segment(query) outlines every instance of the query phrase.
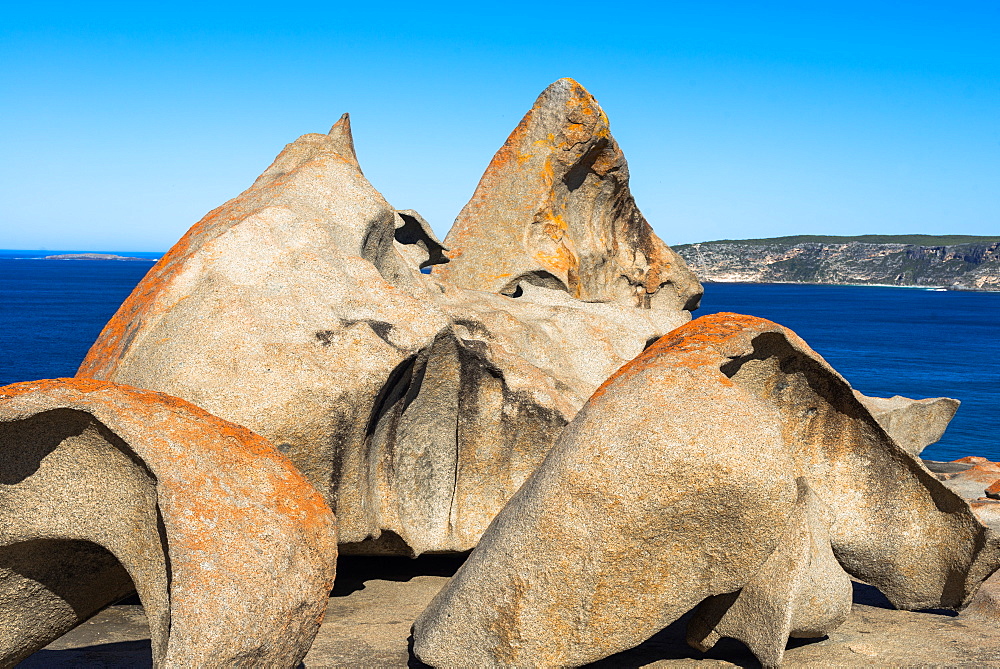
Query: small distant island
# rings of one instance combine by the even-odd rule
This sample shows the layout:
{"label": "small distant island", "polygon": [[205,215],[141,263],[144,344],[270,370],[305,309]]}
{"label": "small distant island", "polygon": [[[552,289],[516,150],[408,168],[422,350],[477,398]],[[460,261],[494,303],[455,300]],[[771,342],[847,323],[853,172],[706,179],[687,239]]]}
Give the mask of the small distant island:
{"label": "small distant island", "polygon": [[77,253],[75,254],[63,254],[46,256],[42,259],[49,260],[105,260],[154,262],[158,259],[127,256],[122,256],[113,254],[93,253]]}
{"label": "small distant island", "polygon": [[939,236],[927,235],[877,235],[843,236],[798,235],[763,239],[721,240],[673,246],[701,280],[708,282],[855,284],[922,287],[961,290],[1000,291],[1000,237],[960,235]]}

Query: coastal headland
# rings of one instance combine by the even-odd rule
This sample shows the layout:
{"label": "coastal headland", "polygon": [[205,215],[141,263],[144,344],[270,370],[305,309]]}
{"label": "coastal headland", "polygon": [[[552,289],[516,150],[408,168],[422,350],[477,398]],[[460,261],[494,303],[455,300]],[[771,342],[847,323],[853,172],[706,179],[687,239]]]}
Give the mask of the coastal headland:
{"label": "coastal headland", "polygon": [[865,235],[859,236],[827,236],[798,235],[763,239],[721,240],[673,246],[703,282],[852,284],[995,291],[1000,291],[1000,236]]}
{"label": "coastal headland", "polygon": [[99,253],[71,253],[69,254],[58,254],[45,256],[43,260],[103,260],[128,261],[155,262],[156,258],[149,258],[129,256],[124,256],[115,254]]}

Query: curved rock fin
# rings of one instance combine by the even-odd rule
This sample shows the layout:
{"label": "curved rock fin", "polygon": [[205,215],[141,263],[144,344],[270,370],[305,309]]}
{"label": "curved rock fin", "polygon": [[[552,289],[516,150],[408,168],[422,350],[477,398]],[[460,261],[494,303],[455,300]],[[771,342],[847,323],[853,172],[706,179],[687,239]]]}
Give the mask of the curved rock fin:
{"label": "curved rock fin", "polygon": [[136,588],[149,622],[154,663],[162,662],[166,654],[170,623],[167,557],[159,530],[155,476],[125,443],[94,416],[73,409],[55,408],[16,422],[0,419],[0,451],[4,455],[0,471],[0,502],[5,512],[0,527],[0,665],[19,661]]}
{"label": "curved rock fin", "polygon": [[335,574],[336,524],[330,509],[295,469],[266,440],[175,397],[99,381],[60,378],[0,387],[0,612],[0,667],[12,666],[113,602],[137,590],[150,627],[153,666],[298,666],[318,632]]}
{"label": "curved rock fin", "polygon": [[955,399],[943,397],[920,399],[911,399],[897,395],[890,398],[866,396],[855,390],[855,396],[893,440],[907,452],[918,457],[924,448],[940,440],[962,402]]}
{"label": "curved rock fin", "polygon": [[784,537],[751,581],[738,591],[710,597],[699,605],[688,627],[687,640],[691,646],[703,652],[709,651],[722,637],[736,638],[748,646],[764,667],[780,667],[788,637],[821,637],[845,621],[852,606],[852,587],[850,579],[834,557],[830,542],[831,516],[825,504],[813,493],[804,477],[797,477],[798,496]]}
{"label": "curved rock fin", "polygon": [[334,142],[336,150],[346,159],[361,171],[361,168],[357,158],[351,128],[350,117],[348,113],[344,113],[341,117],[331,128],[328,135]]}

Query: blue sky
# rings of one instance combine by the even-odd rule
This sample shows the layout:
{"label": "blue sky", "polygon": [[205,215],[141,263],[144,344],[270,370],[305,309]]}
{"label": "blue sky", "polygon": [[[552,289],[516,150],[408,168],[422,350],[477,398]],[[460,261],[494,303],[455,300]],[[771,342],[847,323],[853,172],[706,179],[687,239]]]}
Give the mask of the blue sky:
{"label": "blue sky", "polygon": [[633,193],[646,216],[667,243],[794,234],[937,233],[1000,234],[1000,10],[998,2],[718,2],[580,2],[569,3],[133,3],[7,3],[0,26],[0,248],[164,251],[206,212],[244,190],[286,144],[306,132],[325,132],[344,110],[351,112],[358,154],[367,177],[397,208],[417,208],[443,237],[492,155],[544,86],[562,76],[573,76],[598,97],[630,162]]}

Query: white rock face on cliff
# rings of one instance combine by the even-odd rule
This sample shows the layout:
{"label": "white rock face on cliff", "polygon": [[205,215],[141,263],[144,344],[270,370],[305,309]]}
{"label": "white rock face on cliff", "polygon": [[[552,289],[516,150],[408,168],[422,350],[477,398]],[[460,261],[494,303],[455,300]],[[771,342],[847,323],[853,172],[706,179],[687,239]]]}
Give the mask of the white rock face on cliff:
{"label": "white rock face on cliff", "polygon": [[1000,290],[1000,238],[963,236],[941,237],[914,235],[901,237],[868,235],[857,238],[826,236],[798,236],[750,240],[728,240],[681,245],[675,248],[701,280],[716,282],[774,282],[890,285],[940,287],[959,289]]}

